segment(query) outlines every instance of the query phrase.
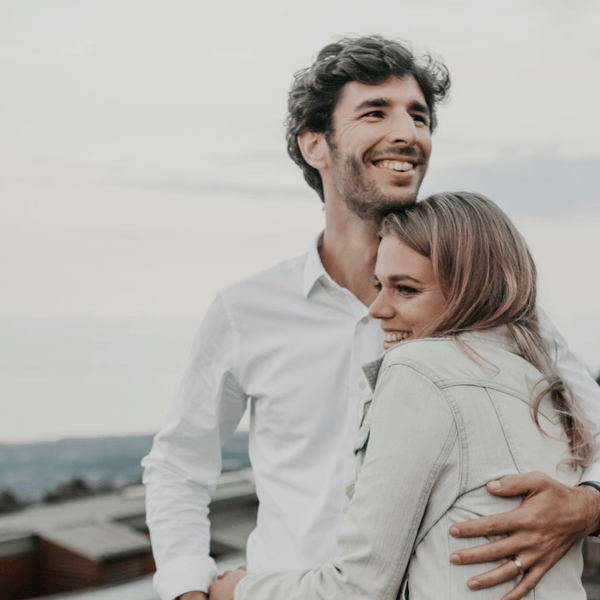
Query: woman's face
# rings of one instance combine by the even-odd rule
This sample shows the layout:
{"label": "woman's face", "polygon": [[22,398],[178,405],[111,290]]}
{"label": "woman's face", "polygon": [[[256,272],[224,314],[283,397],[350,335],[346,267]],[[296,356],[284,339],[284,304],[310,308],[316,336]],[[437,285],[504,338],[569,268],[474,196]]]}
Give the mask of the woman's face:
{"label": "woman's face", "polygon": [[371,306],[369,312],[372,317],[380,319],[384,335],[383,347],[387,349],[404,340],[419,337],[422,330],[445,309],[446,301],[435,277],[431,260],[423,256],[405,244],[393,235],[385,235],[382,240],[378,251],[374,278],[379,294]]}

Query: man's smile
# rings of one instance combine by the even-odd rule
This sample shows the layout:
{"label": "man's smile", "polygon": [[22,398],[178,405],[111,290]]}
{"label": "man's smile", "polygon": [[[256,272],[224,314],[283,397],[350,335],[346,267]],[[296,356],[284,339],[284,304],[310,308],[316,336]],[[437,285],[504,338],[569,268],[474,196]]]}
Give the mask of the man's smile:
{"label": "man's smile", "polygon": [[411,162],[404,161],[390,160],[377,160],[372,163],[375,167],[383,169],[387,169],[396,171],[401,172],[405,172],[414,169],[415,165]]}

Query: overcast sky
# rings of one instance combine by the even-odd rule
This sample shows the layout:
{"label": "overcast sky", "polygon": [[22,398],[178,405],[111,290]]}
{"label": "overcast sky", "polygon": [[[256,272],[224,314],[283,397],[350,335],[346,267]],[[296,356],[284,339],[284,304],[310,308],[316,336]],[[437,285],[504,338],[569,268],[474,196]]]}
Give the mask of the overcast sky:
{"label": "overcast sky", "polygon": [[[600,370],[600,282],[597,274],[600,247],[598,66],[600,55],[600,3],[590,0],[423,0],[418,3],[395,0],[306,0],[294,3],[271,0],[215,2],[183,0],[0,0],[0,266],[0,317],[7,325],[56,317],[199,319],[218,288],[233,280],[305,250],[323,226],[320,204],[286,154],[283,130],[287,91],[295,71],[308,65],[317,51],[337,35],[376,33],[412,41],[417,48],[442,56],[454,80],[450,103],[441,108],[432,161],[422,192],[467,188],[488,194],[512,215],[529,240],[541,270],[542,301],[567,339],[592,370]],[[35,412],[40,387],[9,369],[3,393]],[[161,389],[151,400],[158,408],[145,421],[122,425],[121,430],[153,430],[168,399]],[[99,432],[89,420],[69,421],[66,416],[51,434]],[[70,393],[87,396],[84,381]],[[118,399],[120,383],[111,383]]]}

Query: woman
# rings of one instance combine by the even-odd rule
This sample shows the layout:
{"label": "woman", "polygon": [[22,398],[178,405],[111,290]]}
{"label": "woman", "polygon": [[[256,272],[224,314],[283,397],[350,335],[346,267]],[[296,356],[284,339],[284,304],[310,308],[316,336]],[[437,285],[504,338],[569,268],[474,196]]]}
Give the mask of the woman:
{"label": "woman", "polygon": [[[210,587],[211,600],[237,599],[276,600],[393,599],[400,595],[413,600],[499,599],[514,587],[511,581],[475,594],[466,587],[466,578],[503,564],[453,566],[447,559],[452,552],[472,545],[472,540],[455,539],[448,534],[452,524],[516,508],[519,499],[494,497],[486,491],[485,482],[513,473],[539,470],[567,485],[575,485],[594,450],[586,423],[557,375],[540,336],[536,314],[536,270],[526,244],[504,213],[484,196],[462,193],[433,195],[402,214],[388,216],[383,222],[375,275],[379,295],[369,310],[372,316],[381,319],[387,353],[364,369],[375,388],[373,403],[364,419],[356,447],[359,472],[349,510],[339,534],[339,556],[318,568],[300,572],[247,574],[237,570]],[[525,598],[585,599],[581,581],[582,561],[580,544],[576,544]],[[516,558],[509,562],[517,575],[527,567]]]}

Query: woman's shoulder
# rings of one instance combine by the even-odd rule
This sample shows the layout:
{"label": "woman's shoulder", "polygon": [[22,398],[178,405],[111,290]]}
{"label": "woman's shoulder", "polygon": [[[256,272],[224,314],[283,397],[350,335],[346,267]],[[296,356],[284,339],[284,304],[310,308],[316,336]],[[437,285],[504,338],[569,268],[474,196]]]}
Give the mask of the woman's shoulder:
{"label": "woman's shoulder", "polygon": [[415,369],[436,382],[457,381],[469,381],[483,383],[505,381],[508,373],[512,373],[510,379],[516,378],[521,382],[524,376],[530,377],[536,373],[535,369],[521,357],[508,331],[504,328],[478,332],[467,332],[455,337],[437,337],[408,340],[393,347],[384,355],[381,370],[397,367],[403,367]]}

